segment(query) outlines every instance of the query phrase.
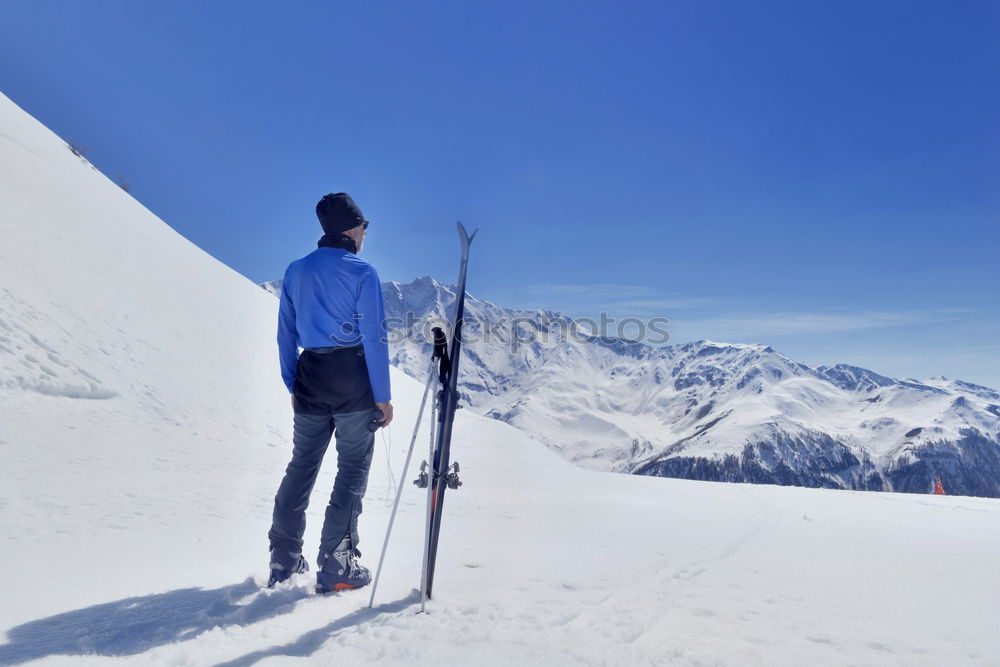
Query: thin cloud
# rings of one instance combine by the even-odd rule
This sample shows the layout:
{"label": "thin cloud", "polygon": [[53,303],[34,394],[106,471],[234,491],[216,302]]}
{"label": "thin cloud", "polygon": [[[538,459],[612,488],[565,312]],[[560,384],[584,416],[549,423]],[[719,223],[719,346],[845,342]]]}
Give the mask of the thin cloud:
{"label": "thin cloud", "polygon": [[950,308],[929,310],[891,311],[814,312],[787,312],[737,317],[714,318],[677,322],[687,329],[710,332],[715,336],[734,335],[757,338],[810,333],[831,333],[916,325],[930,323],[939,323],[972,310]]}
{"label": "thin cloud", "polygon": [[[559,309],[571,310],[581,313],[592,313],[613,311],[617,313],[641,314],[660,313],[669,310],[698,308],[720,304],[720,299],[705,297],[681,296],[666,295],[660,290],[646,286],[606,283],[591,285],[579,285],[542,283],[531,285],[519,290],[517,296],[522,299],[527,295],[531,296],[531,307],[552,307],[553,296],[560,297],[563,305]],[[536,299],[546,299],[545,303]]]}

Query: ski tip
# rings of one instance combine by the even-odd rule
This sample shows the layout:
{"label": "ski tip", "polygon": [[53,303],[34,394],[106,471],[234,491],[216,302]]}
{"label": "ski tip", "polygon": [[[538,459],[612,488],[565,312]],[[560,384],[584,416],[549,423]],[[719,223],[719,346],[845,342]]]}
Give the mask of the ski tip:
{"label": "ski tip", "polygon": [[470,236],[462,223],[459,220],[456,224],[459,232],[460,238],[464,246],[468,246],[472,241],[478,232],[480,228],[476,228]]}

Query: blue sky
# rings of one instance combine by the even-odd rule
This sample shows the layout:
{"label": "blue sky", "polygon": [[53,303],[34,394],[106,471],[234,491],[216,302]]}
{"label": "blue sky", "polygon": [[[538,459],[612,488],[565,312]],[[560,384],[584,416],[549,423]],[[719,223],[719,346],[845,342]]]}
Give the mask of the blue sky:
{"label": "blue sky", "polygon": [[674,342],[700,339],[767,343],[801,362],[847,362],[905,378],[944,375],[1000,387],[1000,301],[997,297],[1000,193],[1000,4],[991,2],[477,2],[171,2],[6,0],[0,34],[0,84],[3,92],[61,136],[91,147],[90,160],[111,177],[124,175],[134,196],[190,240],[256,282],[280,277],[287,262],[312,250],[319,230],[312,208],[324,192],[350,191],[372,221],[366,255],[387,279],[407,281],[425,273],[450,283],[456,270],[455,219],[480,228],[468,285],[471,293],[510,307],[544,307],[581,315],[668,317]]}

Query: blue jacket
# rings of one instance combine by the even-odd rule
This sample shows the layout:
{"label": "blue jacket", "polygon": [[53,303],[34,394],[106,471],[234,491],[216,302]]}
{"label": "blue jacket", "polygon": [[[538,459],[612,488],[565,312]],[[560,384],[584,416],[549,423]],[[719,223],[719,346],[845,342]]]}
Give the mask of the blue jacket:
{"label": "blue jacket", "polygon": [[330,347],[363,345],[373,396],[376,402],[390,402],[389,359],[387,338],[384,326],[384,304],[380,280],[373,266],[346,250],[328,247],[320,247],[306,256],[291,263],[284,274],[278,320],[277,338],[282,378],[290,393],[294,393],[299,348]]}

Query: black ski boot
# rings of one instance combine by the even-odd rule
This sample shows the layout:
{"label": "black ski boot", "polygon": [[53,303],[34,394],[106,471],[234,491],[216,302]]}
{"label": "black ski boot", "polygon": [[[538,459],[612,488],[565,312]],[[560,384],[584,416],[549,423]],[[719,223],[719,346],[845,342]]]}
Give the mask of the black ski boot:
{"label": "black ski boot", "polygon": [[286,558],[281,555],[276,555],[272,547],[271,552],[272,556],[270,564],[270,576],[268,582],[268,588],[273,588],[276,584],[281,583],[287,580],[294,574],[302,573],[308,571],[308,563],[301,553],[296,553],[288,554]]}
{"label": "black ski boot", "polygon": [[352,546],[350,537],[345,537],[334,551],[325,555],[323,566],[317,573],[316,593],[322,594],[363,587],[371,581],[371,572],[359,562],[360,552]]}

